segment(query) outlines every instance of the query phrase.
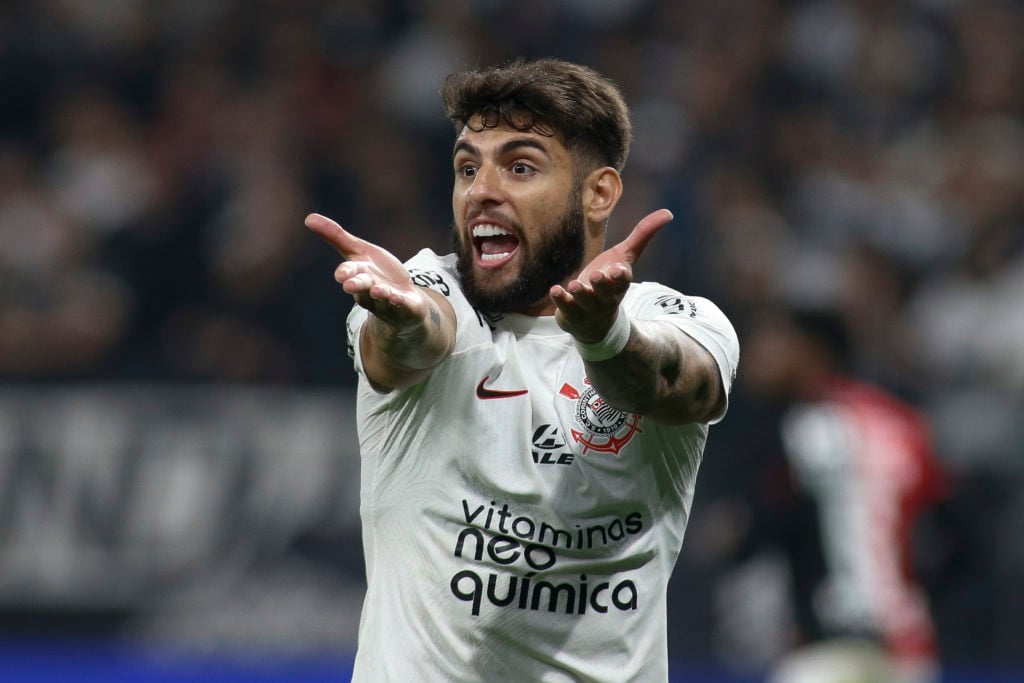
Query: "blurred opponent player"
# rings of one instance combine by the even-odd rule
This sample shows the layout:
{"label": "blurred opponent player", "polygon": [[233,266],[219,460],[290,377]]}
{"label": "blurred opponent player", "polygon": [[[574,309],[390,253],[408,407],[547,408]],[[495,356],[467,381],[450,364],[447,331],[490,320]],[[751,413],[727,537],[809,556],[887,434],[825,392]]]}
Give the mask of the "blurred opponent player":
{"label": "blurred opponent player", "polygon": [[[775,671],[770,683],[924,683],[938,680],[937,643],[924,592],[912,569],[912,533],[920,515],[939,502],[946,492],[947,482],[932,449],[928,424],[916,409],[875,385],[855,379],[847,372],[849,341],[841,317],[827,310],[794,310],[765,314],[749,333],[750,384],[763,395],[780,399],[787,405],[781,424],[781,439],[794,496],[789,499],[774,494],[774,502],[760,501],[752,536],[759,543],[770,542],[788,550],[802,644]],[[807,513],[816,514],[816,523],[804,524]]]}

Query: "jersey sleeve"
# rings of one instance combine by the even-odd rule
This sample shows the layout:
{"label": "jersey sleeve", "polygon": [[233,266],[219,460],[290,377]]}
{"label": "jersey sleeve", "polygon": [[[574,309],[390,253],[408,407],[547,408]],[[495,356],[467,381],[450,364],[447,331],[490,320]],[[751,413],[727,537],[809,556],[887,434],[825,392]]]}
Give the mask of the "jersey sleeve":
{"label": "jersey sleeve", "polygon": [[640,283],[631,287],[623,303],[624,309],[629,316],[638,320],[649,320],[665,322],[681,330],[696,341],[710,353],[717,363],[726,399],[722,409],[708,420],[709,425],[721,421],[728,409],[728,399],[736,373],[740,351],[738,337],[733,326],[721,309],[708,299],[685,295],[668,287],[654,283]]}

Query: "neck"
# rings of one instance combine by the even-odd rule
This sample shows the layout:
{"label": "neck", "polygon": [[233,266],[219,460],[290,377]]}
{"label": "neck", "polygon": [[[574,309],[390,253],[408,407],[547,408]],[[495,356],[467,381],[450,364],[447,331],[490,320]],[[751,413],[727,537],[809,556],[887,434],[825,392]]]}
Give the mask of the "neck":
{"label": "neck", "polygon": [[556,309],[552,301],[548,295],[533,304],[516,312],[533,317],[548,316],[554,315]]}

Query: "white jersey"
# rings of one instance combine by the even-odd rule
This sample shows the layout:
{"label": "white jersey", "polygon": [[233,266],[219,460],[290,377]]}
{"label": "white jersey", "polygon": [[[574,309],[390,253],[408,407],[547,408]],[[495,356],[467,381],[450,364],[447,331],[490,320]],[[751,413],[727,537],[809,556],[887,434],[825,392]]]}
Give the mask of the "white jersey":
{"label": "white jersey", "polygon": [[[671,427],[612,408],[594,391],[570,336],[552,318],[509,314],[491,319],[477,312],[463,295],[452,254],[443,258],[425,249],[406,264],[415,282],[446,295],[458,316],[455,351],[416,387],[384,393],[375,392],[363,376],[357,342],[367,311],[357,306],[349,316],[349,340],[359,374],[358,425],[361,454],[361,516],[368,585],[360,626],[354,681],[667,681],[666,586],[681,547],[708,428],[705,423]],[[702,344],[716,358],[726,392],[730,388],[739,353],[735,332],[723,314],[710,302],[649,283],[631,285],[622,306],[632,319],[661,320],[678,327]]]}

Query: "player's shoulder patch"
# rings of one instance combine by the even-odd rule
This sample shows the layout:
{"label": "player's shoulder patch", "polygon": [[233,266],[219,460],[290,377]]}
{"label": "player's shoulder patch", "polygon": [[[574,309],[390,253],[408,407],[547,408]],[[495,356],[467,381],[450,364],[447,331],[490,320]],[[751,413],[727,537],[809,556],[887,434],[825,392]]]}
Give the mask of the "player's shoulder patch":
{"label": "player's shoulder patch", "polygon": [[668,316],[676,317],[695,318],[701,313],[701,298],[686,295],[671,288],[657,283],[647,282],[633,284],[628,291],[624,304],[631,313],[642,318],[648,318]]}
{"label": "player's shoulder patch", "polygon": [[447,297],[451,296],[451,287],[444,276],[439,271],[430,269],[413,267],[408,269],[413,283],[419,286],[432,289]]}
{"label": "player's shoulder patch", "polygon": [[440,257],[430,249],[423,249],[405,263],[407,269],[414,284],[434,290],[446,297],[451,297],[455,285],[456,279],[450,257]]}

